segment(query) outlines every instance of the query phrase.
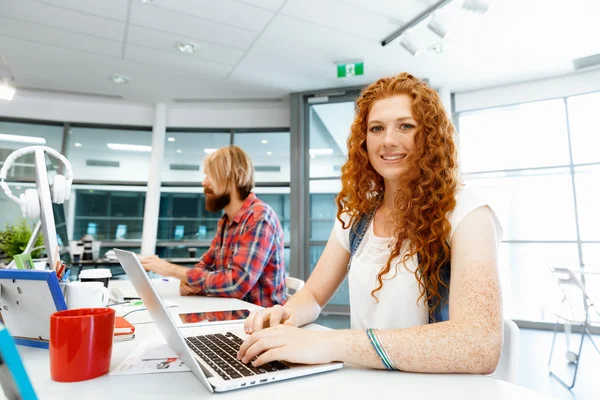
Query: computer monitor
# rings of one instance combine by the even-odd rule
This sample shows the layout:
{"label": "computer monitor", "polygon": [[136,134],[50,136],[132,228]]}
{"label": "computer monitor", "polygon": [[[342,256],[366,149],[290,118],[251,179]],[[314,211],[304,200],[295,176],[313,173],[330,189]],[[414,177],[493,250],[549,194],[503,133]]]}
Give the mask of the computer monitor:
{"label": "computer monitor", "polygon": [[125,224],[118,224],[116,228],[115,237],[117,240],[121,240],[126,239],[127,233],[127,225]]}
{"label": "computer monitor", "polygon": [[175,240],[179,240],[183,239],[184,235],[184,226],[182,225],[176,225],[174,233],[174,238]]}

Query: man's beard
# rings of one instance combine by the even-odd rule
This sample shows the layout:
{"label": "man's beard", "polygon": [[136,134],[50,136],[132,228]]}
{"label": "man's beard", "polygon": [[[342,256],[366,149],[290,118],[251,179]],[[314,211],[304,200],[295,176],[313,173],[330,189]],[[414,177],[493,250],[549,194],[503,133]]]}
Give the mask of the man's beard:
{"label": "man's beard", "polygon": [[216,195],[212,189],[205,188],[204,193],[205,191],[205,208],[210,212],[218,212],[224,209],[230,202],[230,193],[225,193],[220,195]]}

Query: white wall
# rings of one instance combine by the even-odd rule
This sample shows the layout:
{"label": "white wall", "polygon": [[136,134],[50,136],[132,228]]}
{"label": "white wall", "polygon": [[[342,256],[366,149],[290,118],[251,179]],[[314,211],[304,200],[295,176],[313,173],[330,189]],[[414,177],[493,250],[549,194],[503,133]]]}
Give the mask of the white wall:
{"label": "white wall", "polygon": [[[36,93],[19,90],[11,102],[0,101],[0,117],[22,118],[27,119],[139,126],[152,126],[154,118],[154,105],[143,103],[133,103],[115,99],[100,99],[88,96]],[[167,127],[246,128],[289,127],[289,105],[286,100],[280,103],[240,101],[238,102],[224,102],[216,104],[204,104],[192,105],[168,104]]]}
{"label": "white wall", "polygon": [[168,106],[168,116],[167,121],[168,127],[199,127],[222,128],[285,128],[289,127],[290,119],[289,104],[285,103],[278,104],[260,103],[241,103],[194,106],[190,106],[172,105]]}
{"label": "white wall", "polygon": [[522,83],[518,83],[499,87],[491,88],[468,92],[455,93],[455,110],[458,112],[486,108],[542,100],[599,91],[600,91],[600,69],[596,69],[580,73],[554,78]]}

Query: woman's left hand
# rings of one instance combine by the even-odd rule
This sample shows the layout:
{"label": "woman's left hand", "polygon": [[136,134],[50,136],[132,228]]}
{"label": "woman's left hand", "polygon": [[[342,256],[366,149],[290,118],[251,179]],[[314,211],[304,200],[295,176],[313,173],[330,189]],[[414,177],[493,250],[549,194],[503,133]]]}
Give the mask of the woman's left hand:
{"label": "woman's left hand", "polygon": [[254,357],[259,356],[252,364],[257,367],[265,363],[277,360],[303,364],[315,364],[328,363],[334,361],[334,347],[331,342],[333,331],[310,331],[287,325],[279,325],[252,333],[241,346],[238,352],[238,359],[245,363],[249,363]]}

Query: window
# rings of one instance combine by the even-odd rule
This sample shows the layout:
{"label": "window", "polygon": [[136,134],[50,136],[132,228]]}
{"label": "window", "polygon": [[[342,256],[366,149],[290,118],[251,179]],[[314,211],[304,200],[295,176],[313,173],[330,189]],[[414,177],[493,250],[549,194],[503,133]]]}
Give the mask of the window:
{"label": "window", "polygon": [[459,118],[461,167],[464,173],[472,172],[516,169],[564,165],[569,163],[568,141],[565,110],[563,99],[555,100],[531,103],[461,114]]}
{"label": "window", "polygon": [[161,194],[158,230],[158,242],[165,241],[207,241],[209,245],[217,231],[218,222],[222,215],[222,212],[213,213],[206,210],[205,205],[205,198],[203,193],[171,193],[167,192]]}
{"label": "window", "polygon": [[[10,122],[0,121],[0,164],[4,165],[4,162],[8,156],[16,150],[28,146],[41,145],[50,147],[60,152],[61,148],[63,133],[63,125],[54,125]],[[24,178],[35,179],[34,153],[23,156],[15,160],[7,175],[7,180]],[[52,163],[59,163],[53,157]]]}
{"label": "window", "polygon": [[[349,292],[348,279],[346,278],[340,286],[328,304],[332,305],[341,306],[349,306]],[[310,274],[313,271],[325,247],[324,245],[310,245]]]}
{"label": "window", "polygon": [[325,177],[332,177],[341,176],[341,166],[346,162],[347,146],[346,142],[350,132],[350,127],[354,118],[354,101],[313,105],[310,107],[309,116],[310,148],[309,152],[310,156],[310,178]]}
{"label": "window", "polygon": [[575,184],[577,196],[578,217],[581,239],[585,241],[600,241],[600,209],[598,203],[598,185],[600,182],[600,165],[582,166],[575,168]]}
{"label": "window", "polygon": [[255,170],[255,180],[257,183],[264,182],[290,182],[290,132],[236,132],[234,136],[234,144],[243,149],[251,157]]}
{"label": "window", "polygon": [[71,127],[68,139],[66,155],[72,165],[75,179],[80,181],[97,182],[115,181],[136,182],[147,182],[148,178],[150,161],[152,132],[148,130]]}
{"label": "window", "polygon": [[[171,130],[167,133],[165,156],[166,161],[163,167],[163,180],[172,187],[164,187],[161,197],[157,247],[171,246],[168,254],[185,254],[188,247],[209,246],[216,232],[218,222],[223,212],[211,213],[205,210],[205,200],[201,183],[205,176],[203,167],[204,157],[215,149],[228,146],[231,141],[248,153],[255,167],[255,192],[258,197],[272,207],[278,216],[284,232],[286,266],[289,268],[290,251],[289,247],[290,233],[289,179],[290,169],[290,141],[289,132],[273,131],[244,131],[230,130],[219,132],[192,132]],[[261,185],[265,182],[269,183],[276,182],[283,186]]]}
{"label": "window", "polygon": [[230,145],[230,132],[182,132],[174,130],[169,130],[166,134],[166,140],[164,154],[164,160],[162,166],[162,182],[194,183],[200,187],[201,183],[204,178],[204,160],[205,156],[216,149]]}
{"label": "window", "polygon": [[487,174],[467,175],[464,180],[469,187],[476,187],[478,193],[494,200],[493,207],[503,224],[505,240],[576,240],[577,236],[576,229],[571,177],[568,168],[540,170],[527,170],[512,172]]}
{"label": "window", "polygon": [[290,241],[290,224],[291,220],[290,209],[289,188],[281,188],[282,193],[276,193],[274,188],[256,188],[255,190],[257,197],[273,208],[278,217],[284,232],[284,242],[287,243]]}
{"label": "window", "polygon": [[[63,124],[46,124],[0,121],[0,167],[4,166],[5,159],[15,151],[27,146],[40,145],[47,146],[60,152],[63,134]],[[7,177],[6,181],[14,196],[18,197],[27,189],[35,189],[35,155],[32,153],[16,158],[7,172]],[[0,230],[4,230],[7,224],[16,224],[22,216],[19,206],[0,191]],[[60,162],[53,158],[48,158],[54,167],[60,166]],[[35,226],[36,221],[29,221],[31,226]]]}
{"label": "window", "polygon": [[577,164],[600,162],[600,131],[597,122],[597,114],[600,107],[600,92],[595,93],[571,97],[567,99],[568,106],[570,130],[571,134],[571,143],[573,151],[573,161]]}
{"label": "window", "polygon": [[[341,169],[347,158],[347,140],[350,133],[350,128],[354,118],[355,101],[342,101],[323,104],[314,104],[309,106],[309,172],[310,180],[309,184],[310,230],[309,252],[310,262],[307,278],[311,274],[323,251],[332,231],[337,214],[337,207],[335,200],[341,188]],[[349,291],[346,279],[328,304],[328,308],[339,306],[337,310],[347,311],[349,303]]]}
{"label": "window", "polygon": [[554,266],[577,269],[582,265],[600,265],[600,215],[595,194],[597,183],[600,179],[600,158],[596,149],[600,144],[595,133],[598,129],[593,116],[600,103],[600,93],[592,94],[466,113],[459,115],[461,164],[464,182],[476,188],[493,206],[504,228],[504,236],[500,251],[500,275],[505,291],[505,306],[511,318],[530,321],[555,322],[551,307],[560,295],[558,288],[548,268]]}
{"label": "window", "polygon": [[140,242],[142,235],[144,206],[145,202],[145,193],[136,191],[103,190],[76,188],[74,197],[75,205],[75,220],[72,240],[78,240],[87,234],[91,234],[95,240],[107,241]]}

